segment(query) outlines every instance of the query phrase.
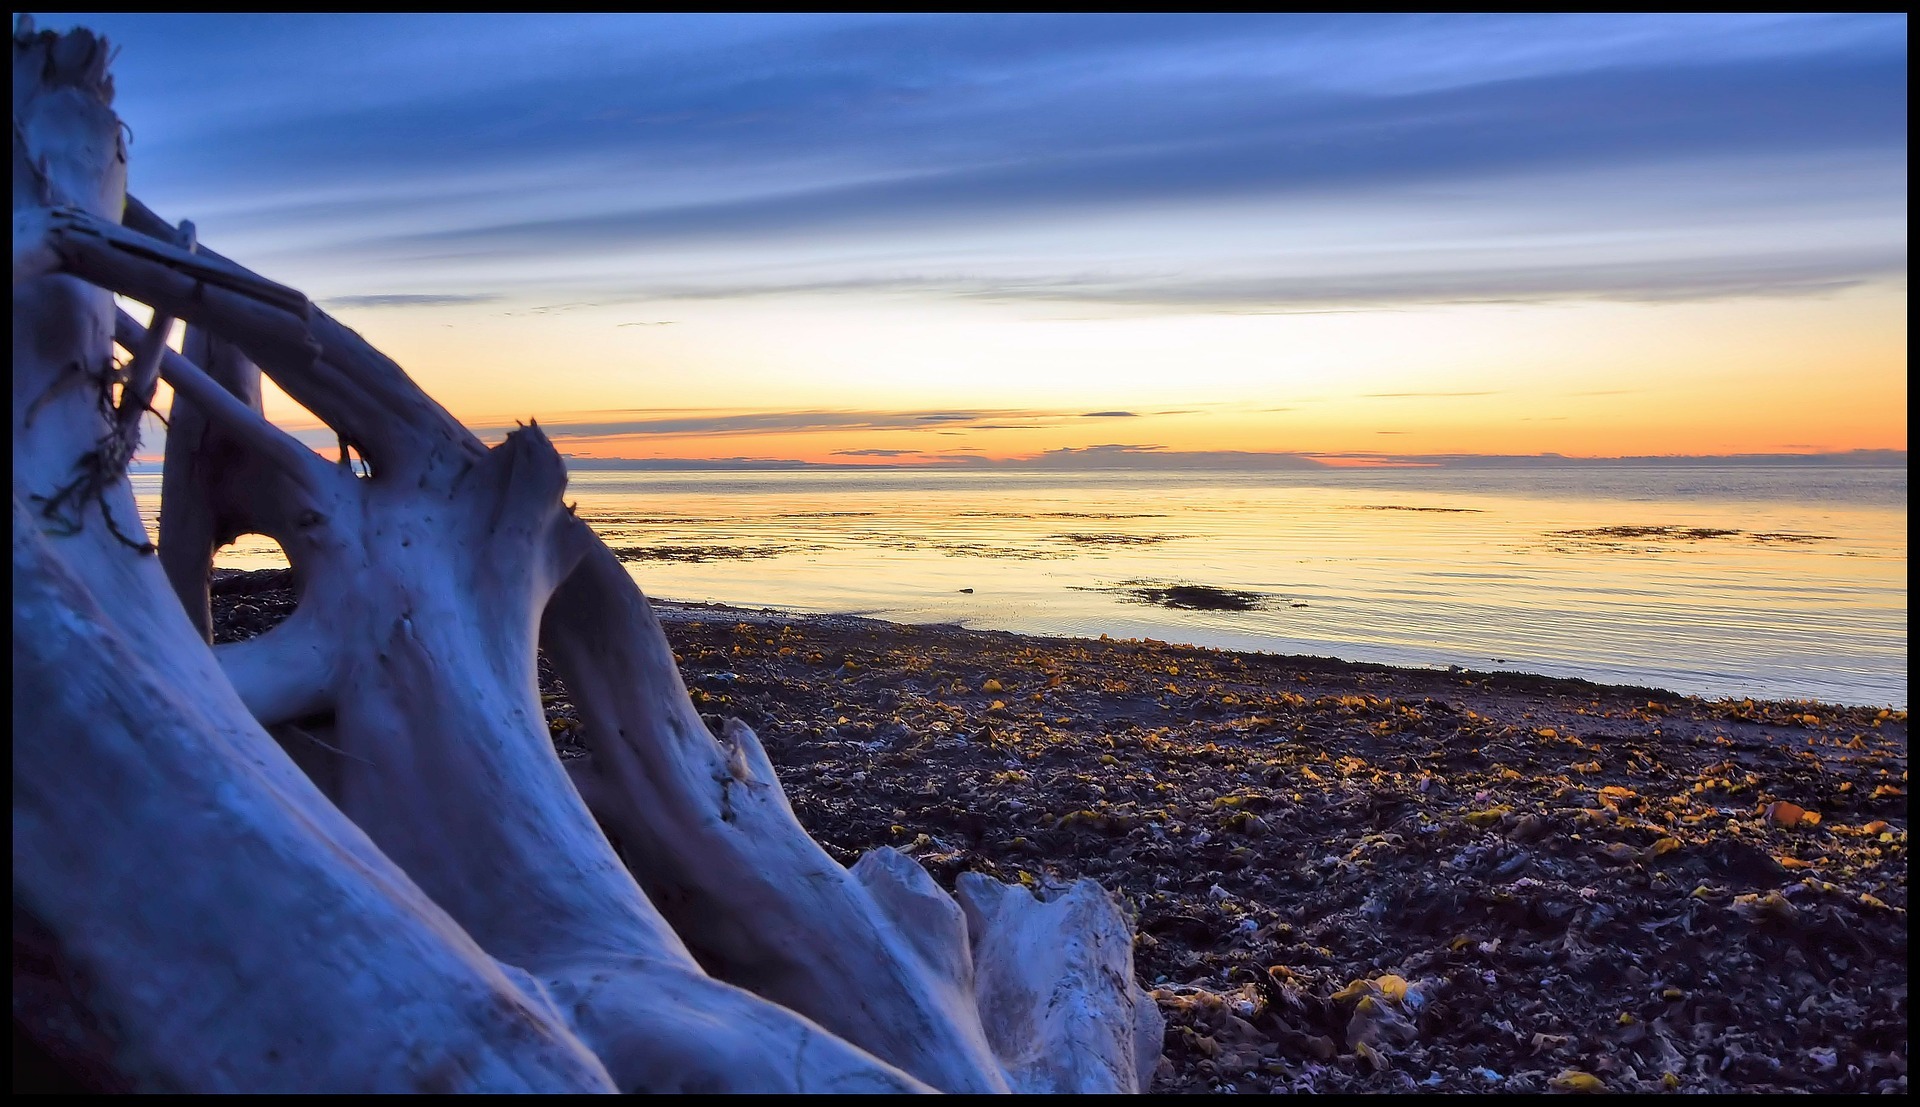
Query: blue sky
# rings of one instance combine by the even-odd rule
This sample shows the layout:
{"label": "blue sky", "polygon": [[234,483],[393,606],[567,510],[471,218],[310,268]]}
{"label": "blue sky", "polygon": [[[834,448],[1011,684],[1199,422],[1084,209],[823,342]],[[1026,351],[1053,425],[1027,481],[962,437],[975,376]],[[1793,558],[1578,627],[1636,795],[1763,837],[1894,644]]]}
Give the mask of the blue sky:
{"label": "blue sky", "polygon": [[[1580,308],[1570,341],[1623,326],[1741,326],[1657,308],[1732,301],[1852,304],[1801,328],[1893,332],[1889,304],[1904,301],[1906,254],[1906,22],[1904,16],[896,16],[60,16],[41,24],[92,26],[119,46],[117,108],[133,130],[131,188],[159,212],[196,221],[203,239],[411,350],[428,348],[419,328],[545,317],[546,338],[593,362],[630,356],[645,385],[590,374],[569,412],[601,393],[611,410],[697,403],[697,389],[658,385],[659,365],[697,363],[703,376],[788,410],[915,407],[1114,409],[1158,402],[1279,403],[1351,377],[1355,394],[1507,390],[1526,363],[1494,310]],[[1362,313],[1404,338],[1303,368],[1287,351],[1347,340],[1337,323],[1236,329],[1233,316]],[[934,381],[918,393],[887,374],[944,378],[958,363],[869,338],[902,330],[904,310],[919,311],[932,345],[977,345],[978,393]],[[1031,342],[1051,359],[999,369],[1022,345],[1007,327],[1170,318],[1163,342],[1059,325]],[[1494,368],[1479,375],[1421,354],[1477,306]],[[1179,389],[1158,388],[1147,365],[1100,374],[1128,346],[1201,350]],[[490,369],[473,377],[475,411],[513,403],[505,377]],[[744,333],[792,326],[792,358]],[[1605,384],[1601,367],[1567,369],[1572,386]],[[1086,356],[1058,353],[1068,332],[1089,336]],[[1837,432],[1829,446],[1889,446]],[[1057,387],[1027,386],[1059,364]]]}

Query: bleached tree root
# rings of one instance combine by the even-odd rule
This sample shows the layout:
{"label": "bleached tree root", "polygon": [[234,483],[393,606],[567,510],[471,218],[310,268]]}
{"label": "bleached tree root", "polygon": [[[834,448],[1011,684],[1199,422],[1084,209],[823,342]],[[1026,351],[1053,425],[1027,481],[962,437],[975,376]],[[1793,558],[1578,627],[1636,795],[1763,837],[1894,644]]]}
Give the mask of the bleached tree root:
{"label": "bleached tree root", "polygon": [[[533,672],[538,611],[580,534],[559,502],[565,471],[538,428],[526,428],[463,468],[439,462],[396,491],[393,472],[365,480],[307,453],[279,452],[289,470],[279,511],[247,524],[282,541],[316,602],[303,602],[289,621],[260,638],[218,650],[229,678],[264,723],[327,712],[334,720],[327,746],[302,757],[338,805],[488,952],[529,972],[555,994],[579,1035],[622,1090],[917,1090],[925,1086],[787,1010],[708,977],[634,884],[565,777],[543,727]],[[207,410],[233,421],[236,440],[259,433],[250,412],[205,396]],[[206,385],[176,354],[165,367],[187,396]],[[366,651],[324,650],[324,643],[365,642]]]}
{"label": "bleached tree root", "polygon": [[[620,845],[636,877],[711,972],[802,1013],[934,1085],[951,1090],[1141,1091],[1160,1050],[1156,1032],[1142,1057],[1133,1026],[1158,1019],[1158,1010],[1132,979],[1130,927],[1098,885],[1083,881],[1069,894],[1077,913],[1044,912],[1016,920],[1017,911],[982,912],[970,920],[915,861],[887,848],[865,855],[850,872],[832,860],[802,829],[756,736],[735,720],[715,743],[686,694],[663,631],[645,599],[612,553],[596,543],[555,597],[546,614],[543,643],[584,718],[591,759],[574,762],[574,780]],[[1015,1011],[1022,998],[1045,1006],[1063,989],[1077,992],[1081,1011],[1128,1028],[1096,1055],[1037,1011]],[[1021,959],[1036,942],[1011,937],[1056,926],[1055,941],[1108,955],[1104,974],[1070,967],[1058,956]],[[1034,1053],[1056,1058],[1052,1067],[1030,1063]]]}
{"label": "bleached tree root", "polygon": [[40,35],[24,20],[14,34],[15,235],[13,307],[13,877],[15,1045],[50,1059],[80,1086],[100,1090],[609,1090],[613,1084],[535,980],[490,958],[288,760],[240,702],[146,549],[123,462],[132,449],[112,402],[112,297],[48,267],[50,208],[68,204],[109,220],[122,210],[125,159],[104,73],[106,46],[89,34]]}
{"label": "bleached tree root", "polygon": [[957,895],[975,937],[973,950],[978,970],[976,996],[991,1041],[1016,1088],[1023,1090],[1133,1092],[1146,1090],[1158,1063],[1165,1022],[1155,1002],[1134,983],[1131,923],[1117,911],[1109,895],[1091,880],[1078,880],[1050,899],[1040,900],[1026,888],[967,872],[958,879]]}
{"label": "bleached tree root", "polygon": [[[564,465],[536,426],[488,449],[364,340],[287,290],[179,234],[124,194],[97,40],[15,33],[16,86],[31,92],[15,129],[16,729],[16,1024],[46,1053],[98,1067],[102,1086],[187,1089],[358,1088],[785,1091],[1130,1091],[1143,1089],[1158,1054],[1158,1012],[1132,978],[1130,924],[1108,894],[1085,880],[1048,899],[972,876],[950,897],[911,858],[880,849],[848,870],[833,862],[796,821],[758,739],[736,722],[716,739],[694,712],[659,624],[623,566],[562,503]],[[208,650],[205,583],[214,544],[246,531],[275,537],[295,567],[302,595],[291,619],[254,641]],[[174,385],[179,451],[170,440],[159,566],[143,546],[123,468],[131,402],[143,404],[156,372]],[[582,706],[593,755],[570,779],[545,733],[534,668],[541,640]],[[259,414],[256,365],[342,437],[342,465],[328,462],[275,429]],[[84,730],[72,779],[54,770],[57,735]],[[151,332],[112,310],[109,290],[155,308]],[[161,348],[174,317],[190,325],[189,358]],[[191,980],[202,988],[181,1019],[162,1011]],[[109,334],[132,354],[123,373],[106,360]],[[344,465],[348,446],[369,463],[366,477]]]}
{"label": "bleached tree root", "polygon": [[95,1090],[302,1091],[611,1090],[609,1076],[539,986],[521,972],[496,964],[295,773],[270,774],[248,760],[280,754],[230,697],[193,695],[131,645],[16,497],[14,513],[13,907],[15,1029]]}

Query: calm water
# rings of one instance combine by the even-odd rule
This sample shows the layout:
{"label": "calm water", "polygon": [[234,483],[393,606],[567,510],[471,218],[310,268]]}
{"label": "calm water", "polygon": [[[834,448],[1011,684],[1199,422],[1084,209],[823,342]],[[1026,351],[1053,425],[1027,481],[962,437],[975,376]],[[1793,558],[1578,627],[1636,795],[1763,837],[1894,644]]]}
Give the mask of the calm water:
{"label": "calm water", "polygon": [[[1745,695],[1906,707],[1907,569],[1905,469],[1688,468],[1152,473],[801,472],[575,473],[568,495],[611,546],[672,551],[677,560],[638,560],[629,567],[650,594],[662,597],[1064,635],[1128,637],[1402,664],[1505,669],[1655,686],[1704,695]],[[1180,611],[1141,602],[1137,589],[1189,582],[1260,594],[1256,611]],[[221,566],[283,564],[271,543],[248,538],[221,554]],[[157,511],[158,477],[135,477],[144,508]]]}

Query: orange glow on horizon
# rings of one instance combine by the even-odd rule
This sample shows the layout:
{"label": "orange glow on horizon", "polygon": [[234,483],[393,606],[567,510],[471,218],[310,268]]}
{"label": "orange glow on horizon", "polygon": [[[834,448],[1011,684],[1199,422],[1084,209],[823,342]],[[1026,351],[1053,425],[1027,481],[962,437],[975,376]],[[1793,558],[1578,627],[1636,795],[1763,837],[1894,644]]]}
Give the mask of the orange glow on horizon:
{"label": "orange glow on horizon", "polygon": [[[829,305],[801,319],[761,304],[686,305],[681,327],[621,329],[589,316],[505,320],[459,308],[362,314],[350,321],[456,416],[492,441],[519,420],[537,419],[562,453],[588,459],[745,459],[900,466],[1034,459],[1061,450],[1171,454],[1222,451],[1307,457],[1335,467],[1375,466],[1434,456],[1721,456],[1907,449],[1906,298],[1903,281],[1827,295],[1664,304],[1459,305],[1418,311],[1263,317],[1176,316],[1066,322],[1008,320],[974,308]],[[326,453],[334,447],[307,413],[270,386],[266,413]],[[157,434],[142,455],[157,459]]]}

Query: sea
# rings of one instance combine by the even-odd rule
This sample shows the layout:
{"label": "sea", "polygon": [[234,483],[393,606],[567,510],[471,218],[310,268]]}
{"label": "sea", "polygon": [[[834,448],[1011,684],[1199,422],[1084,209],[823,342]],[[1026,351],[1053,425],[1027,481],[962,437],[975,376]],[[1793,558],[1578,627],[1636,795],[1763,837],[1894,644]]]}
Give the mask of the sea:
{"label": "sea", "polygon": [[[1795,699],[1907,708],[1907,484],[1905,468],[1564,465],[1494,469],[1404,468],[1267,471],[1032,470],[574,471],[566,494],[654,598],[1063,636],[1128,638],[1412,666],[1523,672],[1652,687],[1710,697]],[[286,563],[272,540],[249,535],[218,554],[217,565],[250,569]],[[151,527],[159,509],[159,477],[135,475],[135,490]]]}

